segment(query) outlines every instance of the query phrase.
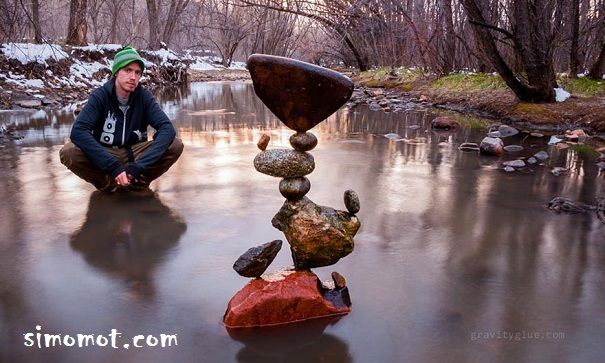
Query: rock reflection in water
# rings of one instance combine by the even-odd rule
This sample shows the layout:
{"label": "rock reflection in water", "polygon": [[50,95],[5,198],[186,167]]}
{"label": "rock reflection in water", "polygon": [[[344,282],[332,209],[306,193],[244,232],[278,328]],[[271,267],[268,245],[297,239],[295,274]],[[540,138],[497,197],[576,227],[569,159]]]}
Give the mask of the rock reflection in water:
{"label": "rock reflection in water", "polygon": [[85,222],[71,237],[70,244],[73,249],[81,254],[89,265],[110,275],[124,280],[131,288],[131,298],[154,296],[152,273],[163,260],[168,251],[175,246],[186,229],[186,223],[161,202],[157,195],[131,195],[127,193],[120,193],[108,195],[95,191],[91,196]]}
{"label": "rock reflection in water", "polygon": [[347,343],[335,336],[323,332],[327,327],[336,323],[340,318],[328,318],[316,319],[292,325],[283,325],[271,327],[240,329],[227,329],[229,334],[232,338],[246,344],[237,354],[236,358],[239,363],[246,363],[261,362],[265,363],[278,362],[317,362],[348,363],[353,362]]}

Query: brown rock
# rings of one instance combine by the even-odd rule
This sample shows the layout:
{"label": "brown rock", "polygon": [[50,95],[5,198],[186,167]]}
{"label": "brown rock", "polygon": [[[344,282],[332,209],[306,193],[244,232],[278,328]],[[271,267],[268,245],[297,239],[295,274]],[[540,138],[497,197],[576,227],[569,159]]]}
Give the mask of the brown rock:
{"label": "brown rock", "polygon": [[484,138],[481,142],[480,146],[480,150],[481,154],[494,155],[498,156],[504,154],[504,144],[500,138],[490,137],[489,136]]}
{"label": "brown rock", "polygon": [[280,181],[279,186],[280,193],[288,200],[293,201],[300,199],[309,192],[310,188],[310,181],[305,177],[299,177],[295,178],[285,178]]}
{"label": "brown rock", "polygon": [[266,150],[270,140],[270,136],[266,135],[268,134],[263,134],[257,144],[257,147],[262,151]]}
{"label": "brown rock", "polygon": [[353,238],[360,226],[360,220],[347,212],[317,205],[307,198],[304,197],[296,202],[286,201],[272,220],[273,226],[283,232],[289,242],[295,267],[299,269],[326,266],[334,264],[341,258],[351,253],[354,248]]}
{"label": "brown rock", "polygon": [[271,111],[288,127],[299,132],[305,132],[324,120],[347,102],[353,91],[353,82],[347,77],[337,72],[318,66],[288,58],[267,55],[253,54],[248,58],[247,67],[250,72],[256,94]]}
{"label": "brown rock", "polygon": [[450,118],[445,116],[441,116],[436,118],[431,121],[431,126],[432,128],[443,129],[454,129],[459,127],[460,126],[458,122]]}
{"label": "brown rock", "polygon": [[331,276],[334,282],[336,290],[337,289],[341,289],[345,287],[346,287],[346,279],[339,273],[335,271],[334,270],[331,274]]}
{"label": "brown rock", "polygon": [[[283,274],[281,279],[268,279],[258,278],[251,281],[233,296],[229,303],[223,319],[225,325],[230,328],[250,327],[283,324],[330,316],[344,315],[350,312],[350,307],[345,304],[343,300],[334,299],[334,294],[339,292],[332,290],[324,290],[317,276],[312,271],[288,271]],[[326,293],[330,294],[331,301],[325,297]],[[348,294],[349,290],[343,289]]]}
{"label": "brown rock", "polygon": [[302,133],[298,132],[291,136],[289,140],[293,148],[298,151],[308,151],[314,149],[316,146],[318,141],[314,134],[307,132]]}

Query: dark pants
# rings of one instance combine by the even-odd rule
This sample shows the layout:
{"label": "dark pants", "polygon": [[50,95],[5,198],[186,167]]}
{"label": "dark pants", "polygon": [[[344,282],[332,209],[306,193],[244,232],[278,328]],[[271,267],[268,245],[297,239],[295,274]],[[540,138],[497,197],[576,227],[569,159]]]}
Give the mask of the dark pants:
{"label": "dark pants", "polygon": [[[81,149],[69,141],[61,149],[59,153],[61,162],[76,175],[95,186],[100,191],[108,192],[116,189],[117,184],[112,176],[97,168]],[[175,138],[169,147],[156,164],[144,170],[141,174],[143,180],[147,185],[153,180],[157,178],[167,171],[177,160],[182,153],[184,145],[180,139]],[[126,149],[112,148],[106,148],[107,151],[118,159],[125,165],[128,163],[128,155]],[[132,151],[136,161],[141,155],[145,149],[151,145],[152,141],[148,141],[132,145]]]}

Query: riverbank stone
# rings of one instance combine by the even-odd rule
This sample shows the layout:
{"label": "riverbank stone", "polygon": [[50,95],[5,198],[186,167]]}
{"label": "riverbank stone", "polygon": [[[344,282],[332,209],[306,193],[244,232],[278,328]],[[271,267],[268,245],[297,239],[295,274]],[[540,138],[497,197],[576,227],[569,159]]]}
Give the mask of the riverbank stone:
{"label": "riverbank stone", "polygon": [[537,160],[544,161],[548,159],[549,158],[549,154],[545,151],[541,151],[533,155]]}
{"label": "riverbank stone", "polygon": [[526,165],[524,161],[522,160],[511,160],[513,161],[509,161],[503,162],[503,164],[502,165],[506,167],[521,168],[525,167]]}
{"label": "riverbank stone", "polygon": [[309,153],[286,149],[274,149],[262,151],[255,156],[254,163],[255,169],[264,174],[276,177],[287,178],[301,177],[309,174],[313,171],[315,166],[313,156]]}
{"label": "riverbank stone", "polygon": [[301,269],[328,266],[334,264],[339,260],[352,252],[354,248],[353,238],[360,226],[360,222],[357,217],[346,212],[333,209],[329,207],[319,206],[306,197],[296,201],[285,201],[280,210],[272,219],[272,226],[283,232],[290,246],[295,267]]}
{"label": "riverbank stone", "polygon": [[460,150],[466,152],[476,152],[480,150],[480,148],[478,144],[474,143],[463,143],[457,148]]}
{"label": "riverbank stone", "polygon": [[507,152],[511,153],[515,152],[519,152],[525,149],[523,148],[525,147],[518,145],[506,145],[508,146],[504,146],[504,150]]}
{"label": "riverbank stone", "polygon": [[480,147],[481,154],[501,156],[504,152],[504,145],[501,139],[487,136],[481,142]]}
{"label": "riverbank stone", "polygon": [[446,129],[446,130],[458,128],[460,125],[458,122],[446,116],[442,116],[436,118],[431,121],[431,127],[433,128],[442,129]]}
{"label": "riverbank stone", "polygon": [[250,72],[256,94],[271,111],[288,127],[296,131],[305,132],[324,120],[346,103],[351,96],[354,88],[353,82],[347,77],[335,71],[308,63],[284,57],[254,54],[247,59],[247,67]]}
{"label": "riverbank stone", "polygon": [[235,261],[233,267],[236,272],[242,276],[247,277],[258,277],[262,275],[274,259],[280,250],[282,245],[282,240],[275,240],[258,246],[250,248]]}
{"label": "riverbank stone", "polygon": [[318,142],[318,141],[315,135],[309,132],[300,133],[302,132],[298,132],[290,137],[289,141],[291,145],[295,150],[300,151],[309,151],[315,148]]}
{"label": "riverbank stone", "polygon": [[282,195],[288,200],[293,201],[300,199],[309,192],[311,185],[309,180],[305,177],[297,177],[295,178],[285,178],[280,181],[279,186],[279,190]]}

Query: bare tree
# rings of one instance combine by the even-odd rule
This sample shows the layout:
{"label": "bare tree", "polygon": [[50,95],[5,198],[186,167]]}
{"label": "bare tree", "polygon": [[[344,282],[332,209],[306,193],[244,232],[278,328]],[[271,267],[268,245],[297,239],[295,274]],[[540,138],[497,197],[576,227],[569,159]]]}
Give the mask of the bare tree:
{"label": "bare tree", "polygon": [[171,41],[175,29],[181,15],[191,0],[170,0],[167,14],[162,22],[159,17],[162,4],[160,0],[146,0],[148,18],[149,32],[149,47],[152,49],[159,49],[162,42],[168,45]]}
{"label": "bare tree", "polygon": [[[547,0],[511,0],[510,7],[509,30],[497,26],[487,21],[482,8],[488,8],[489,4],[475,0],[460,0],[464,6],[479,46],[479,51],[484,58],[499,74],[519,99],[526,102],[555,102],[555,95],[556,81],[553,60],[553,36],[551,18],[554,14],[552,3]],[[513,49],[520,71],[516,72],[506,60],[496,42],[506,44]]]}
{"label": "bare tree", "polygon": [[70,0],[69,20],[67,34],[66,43],[70,45],[87,45],[87,0]]}

